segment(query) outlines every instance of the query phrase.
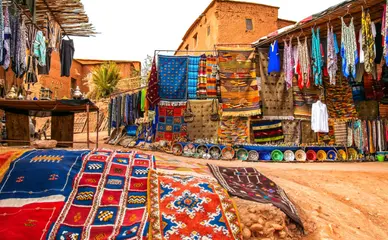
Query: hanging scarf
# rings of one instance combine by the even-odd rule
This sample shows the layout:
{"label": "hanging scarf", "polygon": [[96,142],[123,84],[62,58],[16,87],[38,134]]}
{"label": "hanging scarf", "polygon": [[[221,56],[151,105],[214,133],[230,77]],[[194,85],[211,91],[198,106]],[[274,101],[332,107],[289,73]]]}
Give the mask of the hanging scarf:
{"label": "hanging scarf", "polygon": [[322,69],[323,65],[320,42],[319,29],[318,27],[315,34],[315,32],[313,28],[312,31],[312,63],[313,75],[315,83],[315,85],[322,85]]}
{"label": "hanging scarf", "polygon": [[36,35],[35,40],[33,46],[33,52],[36,57],[37,57],[39,65],[41,66],[45,66],[46,64],[46,41],[44,36],[43,35],[42,31],[38,31]]}
{"label": "hanging scarf", "polygon": [[355,30],[353,22],[353,17],[351,20],[348,27],[344,22],[343,17],[341,17],[342,25],[341,46],[342,68],[343,75],[348,78],[349,77],[353,77],[355,80],[356,76],[356,66],[359,60],[358,56],[356,38]]}
{"label": "hanging scarf", "polygon": [[286,86],[287,90],[291,88],[292,86],[293,72],[294,70],[293,69],[292,44],[292,39],[291,37],[288,45],[286,41],[284,41],[284,51],[283,58],[284,56],[283,65],[283,70],[284,68]]}
{"label": "hanging scarf", "polygon": [[151,70],[151,71],[149,76],[147,94],[146,97],[151,107],[155,108],[158,103],[160,102],[159,91],[158,79],[157,72],[155,56],[154,57],[152,65]]}
{"label": "hanging scarf", "polygon": [[299,59],[297,67],[298,79],[298,85],[301,90],[304,86],[308,88],[310,87],[310,58],[307,43],[307,38],[306,36],[303,45],[300,41],[298,37],[298,57]]}
{"label": "hanging scarf", "polygon": [[374,61],[376,56],[375,51],[375,43],[371,25],[371,19],[369,11],[368,11],[366,15],[364,9],[362,12],[362,48],[364,52],[364,64],[365,72],[369,74],[373,72],[374,66]]}
{"label": "hanging scarf", "polygon": [[335,85],[336,83],[336,75],[338,68],[337,60],[338,62],[335,46],[335,42],[333,30],[333,27],[328,25],[327,42],[327,66],[330,82],[330,84]]}
{"label": "hanging scarf", "polygon": [[10,46],[11,42],[11,32],[9,15],[8,6],[5,7],[4,16],[4,46],[2,66],[6,71],[9,67],[10,63],[11,50]]}
{"label": "hanging scarf", "polygon": [[206,63],[207,59],[205,54],[201,56],[199,63],[198,83],[197,91],[197,95],[199,99],[207,98],[207,78],[206,69],[207,65]]}

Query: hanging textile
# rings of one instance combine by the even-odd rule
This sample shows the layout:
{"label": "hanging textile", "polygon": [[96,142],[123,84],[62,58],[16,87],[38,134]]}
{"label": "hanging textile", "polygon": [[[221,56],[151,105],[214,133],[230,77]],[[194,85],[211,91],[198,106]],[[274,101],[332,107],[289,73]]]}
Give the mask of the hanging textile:
{"label": "hanging textile", "polygon": [[374,67],[374,61],[376,56],[375,51],[375,47],[374,36],[372,30],[372,26],[371,19],[369,11],[365,14],[365,12],[363,9],[362,14],[362,48],[364,56],[364,64],[365,72],[369,74],[373,72],[372,71]]}
{"label": "hanging textile", "polygon": [[187,72],[188,58],[180,56],[165,56],[159,55],[158,58],[159,87],[159,95],[162,100],[183,100],[187,99]]}
{"label": "hanging textile", "polygon": [[319,34],[320,30],[319,27],[316,31],[316,33],[313,28],[312,31],[312,62],[313,76],[315,84],[316,85],[322,85],[322,69],[323,65],[321,49],[320,38]]}
{"label": "hanging textile", "polygon": [[187,135],[187,125],[184,119],[183,115],[186,108],[186,102],[174,102],[160,101],[158,109],[159,113],[156,137],[155,141],[157,142],[162,140],[171,141],[184,141]]}
{"label": "hanging textile", "polygon": [[376,101],[362,101],[358,103],[356,107],[358,114],[358,118],[364,120],[372,120],[377,119],[379,111],[379,103]]}
{"label": "hanging textile", "polygon": [[38,64],[38,71],[39,75],[49,75],[51,67],[51,60],[52,48],[47,48],[46,51],[46,65],[44,66],[42,66]]}
{"label": "hanging textile", "polygon": [[318,100],[319,98],[320,92],[321,92],[318,87],[314,86],[314,85],[309,88],[304,87],[303,89],[300,89],[297,83],[297,79],[295,76],[293,79],[294,82],[293,87],[293,91],[294,111],[294,115],[295,119],[308,119],[308,121],[311,117],[311,112],[312,104]]}
{"label": "hanging textile", "polygon": [[63,39],[61,45],[60,53],[61,71],[61,77],[65,76],[68,77],[70,76],[70,71],[74,55],[75,50],[73,40],[67,40]]}
{"label": "hanging textile", "polygon": [[278,142],[283,142],[285,137],[284,137],[282,125],[282,121],[277,120],[275,121],[252,121],[251,123],[251,127],[253,131],[254,141],[255,143],[260,144],[271,143],[275,142],[280,143]]}
{"label": "hanging textile", "polygon": [[224,115],[221,119],[221,122],[219,130],[219,135],[220,143],[225,144],[240,144],[247,143],[249,139],[249,133],[248,118],[246,117],[224,117]]}
{"label": "hanging textile", "polygon": [[206,83],[206,87],[207,97],[210,98],[217,98],[217,88],[216,83],[217,85],[217,80],[216,75],[217,77],[217,60],[215,56],[211,56],[211,55],[207,57],[206,62],[206,74],[207,78]]}
{"label": "hanging textile", "polygon": [[154,108],[158,104],[160,100],[159,93],[158,75],[157,72],[156,61],[155,56],[154,56],[150,73],[148,81],[147,98],[151,107]]}
{"label": "hanging textile", "polygon": [[292,121],[284,120],[283,122],[282,120],[282,125],[284,138],[284,142],[287,144],[291,144],[298,145],[302,142],[300,142],[301,130],[300,125],[300,121]]}
{"label": "hanging textile", "polygon": [[299,37],[298,38],[298,58],[299,58],[297,67],[298,81],[298,85],[300,89],[304,89],[302,88],[305,87],[309,88],[310,86],[310,59],[307,42],[307,37],[305,37],[304,43],[301,43]]}
{"label": "hanging textile", "polygon": [[334,131],[335,141],[336,145],[346,146],[347,144],[347,123],[343,121],[339,122],[335,122],[334,125]]}
{"label": "hanging textile", "polygon": [[34,51],[33,47],[36,39],[37,31],[38,31],[36,27],[31,23],[27,25],[26,24],[27,34],[27,42],[26,40],[27,49],[28,49],[32,52]]}
{"label": "hanging textile", "polygon": [[30,83],[33,84],[37,82],[38,81],[36,72],[37,62],[35,57],[30,55],[28,58],[27,71],[25,79],[25,83],[30,84]]}
{"label": "hanging textile", "polygon": [[218,113],[218,100],[214,99],[215,100],[192,100],[188,101],[188,105],[191,109],[191,110],[194,115],[194,120],[187,123],[187,132],[188,138],[193,142],[196,140],[207,140],[213,143],[217,143],[218,134],[219,120],[211,120],[211,113]]}
{"label": "hanging textile", "polygon": [[42,31],[38,31],[36,35],[35,40],[33,46],[33,55],[37,57],[38,63],[41,66],[45,66],[46,64],[46,40],[44,36]]}
{"label": "hanging textile", "polygon": [[326,143],[324,144],[331,145],[335,145],[335,136],[334,127],[334,123],[335,122],[331,121],[329,123],[329,129],[328,133],[319,133],[318,143],[321,144]]}
{"label": "hanging textile", "polygon": [[199,67],[198,76],[197,95],[199,99],[207,98],[207,88],[206,90],[207,81],[206,68],[207,64],[206,61],[207,59],[205,54],[204,54],[200,56]]}
{"label": "hanging textile", "polygon": [[285,39],[284,44],[284,52],[283,57],[284,55],[283,66],[283,70],[285,74],[286,89],[288,90],[289,89],[292,87],[293,82],[292,82],[294,70],[293,67],[293,59],[292,55],[293,51],[292,44],[292,38],[290,38],[289,43],[288,45]]}
{"label": "hanging textile", "polygon": [[196,99],[197,97],[197,89],[198,81],[199,65],[200,57],[196,56],[190,56],[188,62],[189,60],[188,67],[188,98],[191,99]]}
{"label": "hanging textile", "polygon": [[356,77],[356,66],[359,60],[357,51],[356,36],[355,30],[353,22],[353,18],[352,17],[348,27],[344,21],[343,17],[341,17],[342,26],[341,45],[342,68],[343,75],[348,78],[348,77],[352,77],[354,80]]}
{"label": "hanging textile", "polygon": [[326,133],[329,131],[328,126],[328,113],[326,104],[323,104],[319,99],[317,102],[312,105],[312,109],[311,126],[313,131],[315,132],[319,132]]}
{"label": "hanging textile", "polygon": [[285,214],[302,228],[303,228],[303,224],[294,205],[290,200],[284,190],[254,168],[230,168],[215,166],[217,165],[208,164],[208,165],[214,176],[218,181],[231,195],[240,197],[240,198],[265,204],[271,204],[285,213]]}
{"label": "hanging textile", "polygon": [[383,37],[383,56],[385,60],[386,65],[388,66],[388,12],[388,0],[386,0],[386,2],[384,6],[384,15],[382,23],[382,29],[381,33]]}
{"label": "hanging textile", "polygon": [[8,69],[10,64],[11,50],[11,35],[10,20],[9,15],[8,6],[6,6],[4,12],[4,44],[3,57],[3,61],[1,61],[1,64],[6,71]]}
{"label": "hanging textile", "polygon": [[276,40],[272,43],[269,50],[269,54],[268,73],[269,74],[273,72],[280,72],[281,70],[281,64],[279,50],[278,41]]}
{"label": "hanging textile", "polygon": [[267,120],[274,120],[278,119],[291,120],[293,119],[293,94],[292,89],[286,90],[284,78],[285,78],[284,73],[271,73],[268,77],[265,72],[266,64],[266,58],[264,53],[260,52],[259,56],[261,81],[261,93],[263,105],[263,118]]}
{"label": "hanging textile", "polygon": [[333,26],[329,26],[329,24],[328,23],[327,40],[327,68],[329,76],[330,82],[330,84],[335,85],[336,83],[336,76],[338,68],[338,62],[337,55],[334,42],[336,41],[334,38]]}
{"label": "hanging textile", "polygon": [[0,17],[0,62],[2,62],[4,57],[4,30],[5,30],[4,26],[4,22],[3,7],[3,0],[0,0],[0,8],[1,12]]}
{"label": "hanging textile", "polygon": [[261,112],[259,102],[260,102],[256,77],[256,70],[254,60],[255,55],[253,49],[249,48],[245,49],[236,49],[218,48],[218,58],[221,82],[221,91],[223,116],[252,116],[259,115]]}

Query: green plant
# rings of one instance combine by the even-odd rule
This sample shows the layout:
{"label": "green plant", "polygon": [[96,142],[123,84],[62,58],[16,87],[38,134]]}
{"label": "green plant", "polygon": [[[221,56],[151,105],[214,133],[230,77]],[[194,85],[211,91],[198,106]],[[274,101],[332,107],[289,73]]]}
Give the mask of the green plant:
{"label": "green plant", "polygon": [[108,97],[112,92],[114,92],[118,83],[121,78],[120,75],[120,70],[118,66],[114,62],[110,62],[102,65],[93,69],[92,74],[92,81],[94,85],[93,93],[90,94],[95,97],[96,100],[100,100],[99,99]]}

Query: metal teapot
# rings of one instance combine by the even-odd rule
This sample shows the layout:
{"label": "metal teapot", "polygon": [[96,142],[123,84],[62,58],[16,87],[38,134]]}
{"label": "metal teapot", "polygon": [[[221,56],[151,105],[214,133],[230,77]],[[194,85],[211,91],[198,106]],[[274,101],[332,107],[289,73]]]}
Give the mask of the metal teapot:
{"label": "metal teapot", "polygon": [[82,99],[83,95],[81,91],[80,90],[79,86],[77,86],[75,90],[71,89],[71,93],[73,94],[71,94],[73,99]]}

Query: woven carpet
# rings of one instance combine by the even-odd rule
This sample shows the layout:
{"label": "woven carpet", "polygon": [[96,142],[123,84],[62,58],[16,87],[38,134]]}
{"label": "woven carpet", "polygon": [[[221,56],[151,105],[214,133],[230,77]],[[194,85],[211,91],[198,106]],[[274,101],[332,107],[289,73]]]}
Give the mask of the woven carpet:
{"label": "woven carpet", "polygon": [[312,103],[316,102],[319,98],[320,90],[314,86],[313,85],[308,88],[305,87],[301,90],[298,86],[296,77],[294,77],[293,80],[293,89],[294,111],[294,115],[295,119],[305,119],[307,120],[311,118],[311,115]]}
{"label": "woven carpet", "polygon": [[300,144],[301,136],[300,121],[293,121],[284,120],[282,123],[284,138],[284,142],[289,144],[293,144],[297,145]]}
{"label": "woven carpet", "polygon": [[248,118],[246,117],[222,117],[220,126],[219,131],[219,137],[220,143],[225,144],[236,144],[247,143],[249,139],[249,133]]}
{"label": "woven carpet", "polygon": [[213,100],[191,100],[190,103],[191,108],[194,115],[194,121],[187,123],[187,136],[191,141],[195,141],[197,139],[204,139],[213,140],[213,142],[217,142],[218,130],[219,125],[220,121],[212,121],[211,118]]}
{"label": "woven carpet", "polygon": [[207,59],[205,54],[204,54],[200,56],[199,67],[198,80],[197,93],[197,97],[201,99],[207,98],[207,63]]}
{"label": "woven carpet", "polygon": [[159,95],[162,100],[187,100],[187,79],[188,59],[187,57],[165,56],[159,55],[158,61],[159,71],[158,69],[159,77]]}
{"label": "woven carpet", "polygon": [[303,228],[302,222],[294,205],[290,200],[284,190],[254,168],[229,168],[208,164],[214,176],[218,181],[230,194],[244,199],[266,204],[271,204],[282,210],[290,218]]}
{"label": "woven carpet", "polygon": [[218,59],[220,72],[221,90],[222,105],[223,111],[223,116],[253,116],[258,115],[261,113],[259,101],[260,101],[256,77],[256,72],[254,60],[254,54],[253,49],[234,49],[218,48]]}
{"label": "woven carpet", "polygon": [[150,171],[149,176],[148,194],[150,218],[150,239],[156,240],[169,239],[242,239],[239,220],[237,215],[237,211],[231,199],[223,188],[219,185],[215,179],[208,177],[202,177],[178,173]]}
{"label": "woven carpet", "polygon": [[191,56],[189,57],[188,70],[188,98],[191,99],[196,99],[197,97],[197,89],[198,81],[199,65],[200,57],[195,56]]}
{"label": "woven carpet", "polygon": [[75,151],[57,150],[33,150],[24,154],[10,165],[9,169],[5,175],[3,180],[0,184],[0,196],[1,202],[11,198],[16,198],[25,200],[27,202],[32,198],[41,198],[59,196],[61,200],[68,197],[72,189],[72,181],[78,173],[80,169],[84,155],[90,151],[84,150]]}
{"label": "woven carpet", "polygon": [[183,114],[186,107],[186,102],[168,102],[162,101],[164,102],[160,102],[158,109],[159,113],[156,137],[155,141],[157,142],[162,140],[171,141],[178,140],[186,137],[187,133],[187,125],[184,121]]}
{"label": "woven carpet", "polygon": [[312,130],[311,125],[311,121],[301,121],[301,142],[304,143],[317,143],[317,135]]}
{"label": "woven carpet", "polygon": [[347,123],[345,122],[335,122],[334,125],[334,131],[335,141],[336,145],[347,145]]}
{"label": "woven carpet", "polygon": [[206,65],[206,69],[207,81],[206,85],[207,97],[210,98],[217,98],[217,90],[216,86],[217,80],[216,78],[217,74],[217,58],[214,56],[207,56]]}
{"label": "woven carpet", "polygon": [[377,118],[379,115],[379,103],[376,101],[360,101],[356,106],[356,107],[358,114],[358,118],[364,120],[372,120],[377,119]]}
{"label": "woven carpet", "polygon": [[252,121],[251,123],[251,127],[253,131],[254,139],[255,143],[262,144],[264,143],[275,142],[283,141],[284,139],[283,130],[281,121],[266,121],[260,120],[258,121]]}
{"label": "woven carpet", "polygon": [[294,105],[293,98],[293,90],[291,87],[288,91],[286,88],[284,73],[278,74],[274,73],[269,75],[264,71],[268,63],[265,58],[265,54],[261,53],[259,58],[260,64],[261,90],[260,95],[262,96],[263,108],[263,119],[272,120],[294,120],[294,111],[293,107]]}
{"label": "woven carpet", "polygon": [[8,170],[11,163],[12,162],[18,158],[24,153],[28,150],[17,149],[11,148],[0,148],[0,182],[1,182],[7,170]]}
{"label": "woven carpet", "polygon": [[74,184],[74,188],[60,215],[51,229],[48,239],[144,239],[148,233],[147,224],[146,225],[148,216],[146,207],[147,197],[147,179],[149,169],[153,169],[155,165],[155,161],[152,155],[134,152],[123,153],[119,152],[113,152],[109,150],[97,150],[89,155],[83,163],[81,172]]}

